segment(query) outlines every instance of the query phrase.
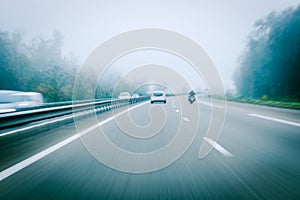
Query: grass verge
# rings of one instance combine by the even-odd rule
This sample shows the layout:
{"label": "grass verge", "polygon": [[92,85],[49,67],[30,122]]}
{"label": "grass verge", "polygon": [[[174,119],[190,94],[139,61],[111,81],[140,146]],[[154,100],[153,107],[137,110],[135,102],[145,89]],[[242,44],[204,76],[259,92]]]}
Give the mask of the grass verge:
{"label": "grass verge", "polygon": [[294,102],[278,101],[270,100],[252,99],[248,98],[234,97],[224,97],[215,95],[212,97],[219,99],[225,99],[229,101],[234,101],[244,103],[248,103],[262,105],[277,107],[284,108],[296,109],[300,109],[300,102]]}

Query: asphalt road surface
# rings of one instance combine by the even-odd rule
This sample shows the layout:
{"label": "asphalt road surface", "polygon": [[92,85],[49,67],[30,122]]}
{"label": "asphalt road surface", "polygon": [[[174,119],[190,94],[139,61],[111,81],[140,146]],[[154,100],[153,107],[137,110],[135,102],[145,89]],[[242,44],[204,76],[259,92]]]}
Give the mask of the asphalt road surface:
{"label": "asphalt road surface", "polygon": [[[174,97],[169,97],[166,104],[152,104],[145,102],[122,108],[96,116],[98,125],[95,124],[95,117],[91,116],[76,122],[77,130],[74,123],[69,123],[38,128],[25,132],[21,136],[5,137],[0,138],[0,199],[154,199],[300,199],[300,111],[259,106],[239,103],[227,102],[225,123],[219,141],[212,141],[206,135],[211,119],[219,121],[218,112],[225,112],[221,101],[216,103],[217,113],[212,119],[212,106],[208,98],[199,98],[196,104],[181,103]],[[106,148],[105,144],[98,138],[100,129],[113,144],[126,152],[140,153],[156,152],[152,158],[143,159],[139,157],[133,161],[131,156],[122,157]],[[215,148],[203,159],[199,159],[199,150],[204,140]],[[176,139],[181,133],[184,137],[176,143],[177,147],[165,153],[156,153]],[[105,155],[111,166],[97,157]],[[183,149],[184,145],[190,146],[181,153],[177,153],[177,149]],[[189,144],[189,138],[195,129],[195,137]],[[140,167],[148,172],[137,173]],[[181,97],[182,102],[186,102],[186,97]],[[130,122],[136,126],[131,128]]]}

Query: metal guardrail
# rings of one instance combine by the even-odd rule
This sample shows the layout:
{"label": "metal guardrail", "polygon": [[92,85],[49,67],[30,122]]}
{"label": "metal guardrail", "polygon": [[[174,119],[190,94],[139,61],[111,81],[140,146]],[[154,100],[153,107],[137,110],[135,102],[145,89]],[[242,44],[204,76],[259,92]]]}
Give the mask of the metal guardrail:
{"label": "metal guardrail", "polygon": [[116,108],[138,102],[144,101],[149,99],[149,97],[142,97],[135,99],[125,99],[103,100],[92,100],[71,102],[67,102],[51,103],[51,106],[48,104],[38,107],[34,109],[21,111],[12,113],[0,114],[0,129],[4,129],[28,123],[56,117],[84,111],[89,110],[94,110],[97,114],[103,112]]}

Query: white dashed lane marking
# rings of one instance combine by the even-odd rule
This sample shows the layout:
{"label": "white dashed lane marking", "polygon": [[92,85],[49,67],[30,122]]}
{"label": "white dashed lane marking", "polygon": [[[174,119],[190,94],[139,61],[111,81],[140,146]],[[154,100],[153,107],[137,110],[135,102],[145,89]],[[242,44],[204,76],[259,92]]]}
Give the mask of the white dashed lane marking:
{"label": "white dashed lane marking", "polygon": [[290,125],[300,127],[300,124],[298,123],[285,120],[271,117],[266,116],[257,114],[247,114],[250,116],[259,118],[268,120],[281,123]]}
{"label": "white dashed lane marking", "polygon": [[190,119],[186,118],[188,117],[183,117],[183,120],[186,122],[191,122]]}
{"label": "white dashed lane marking", "polygon": [[226,157],[233,157],[233,155],[228,151],[220,145],[215,141],[207,137],[202,138],[209,144],[223,155]]}

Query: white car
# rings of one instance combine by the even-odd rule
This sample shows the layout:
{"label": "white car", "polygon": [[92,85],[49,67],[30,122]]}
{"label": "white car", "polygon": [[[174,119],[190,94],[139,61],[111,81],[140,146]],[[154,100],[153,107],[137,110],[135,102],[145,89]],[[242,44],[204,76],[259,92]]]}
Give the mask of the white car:
{"label": "white car", "polygon": [[40,106],[43,104],[43,98],[42,94],[35,92],[24,92],[18,91],[4,90],[0,90],[0,114],[5,113],[12,112],[35,107]]}
{"label": "white car", "polygon": [[130,93],[128,92],[122,92],[120,93],[118,98],[121,99],[130,99],[131,97]]}
{"label": "white car", "polygon": [[166,103],[166,93],[163,91],[156,91],[152,92],[152,94],[150,100],[151,104],[155,102],[159,102]]}

